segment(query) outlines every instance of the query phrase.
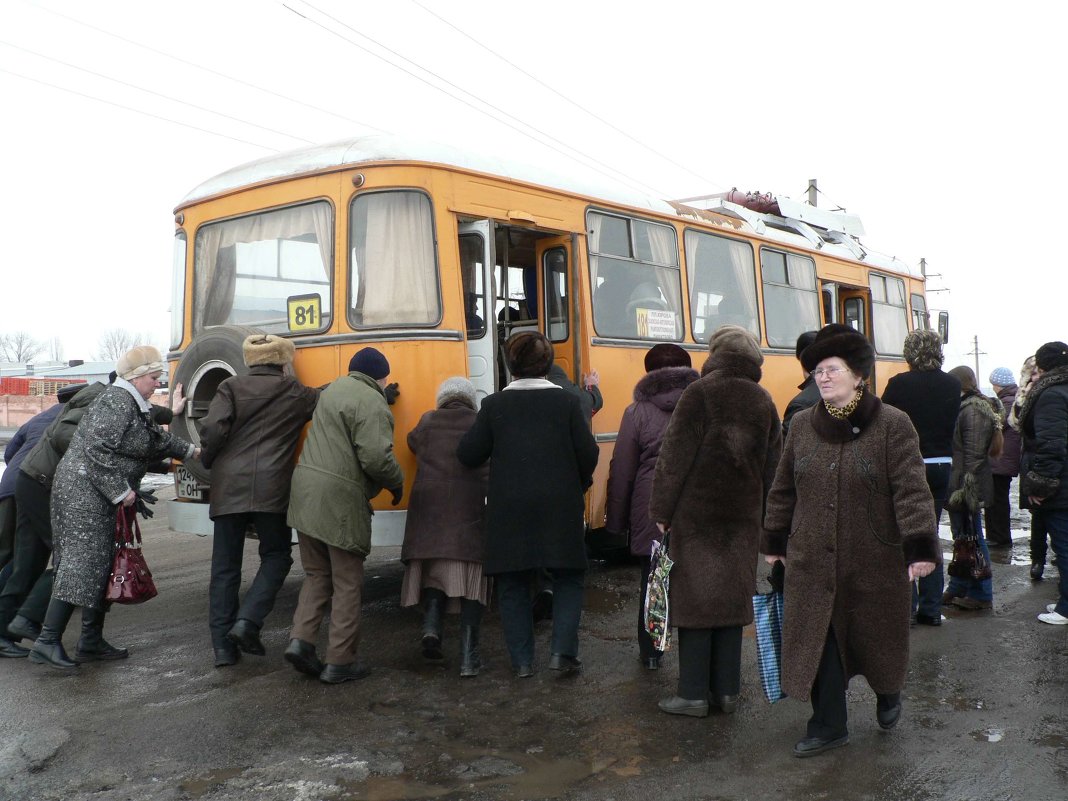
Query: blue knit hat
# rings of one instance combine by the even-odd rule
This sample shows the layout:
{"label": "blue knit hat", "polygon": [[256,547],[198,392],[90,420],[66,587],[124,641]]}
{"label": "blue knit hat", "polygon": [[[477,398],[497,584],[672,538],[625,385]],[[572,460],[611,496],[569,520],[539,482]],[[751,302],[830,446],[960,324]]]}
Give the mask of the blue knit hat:
{"label": "blue knit hat", "polygon": [[998,367],[992,371],[989,377],[990,384],[1003,387],[1013,386],[1016,383],[1014,375],[1010,369],[1003,367]]}
{"label": "blue knit hat", "polygon": [[390,374],[390,367],[387,359],[380,351],[372,347],[366,347],[354,354],[349,363],[348,372],[360,372],[376,380],[384,379]]}

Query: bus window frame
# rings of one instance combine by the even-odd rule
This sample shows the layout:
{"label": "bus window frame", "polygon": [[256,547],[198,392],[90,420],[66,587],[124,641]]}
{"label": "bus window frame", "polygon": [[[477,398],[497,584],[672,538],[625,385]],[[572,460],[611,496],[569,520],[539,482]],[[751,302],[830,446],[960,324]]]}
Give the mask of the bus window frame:
{"label": "bus window frame", "polygon": [[[871,334],[870,338],[877,354],[904,358],[904,340],[910,330],[909,326],[911,311],[908,288],[903,277],[871,270],[869,274],[869,283],[871,314]],[[888,349],[880,341],[877,313],[878,307],[900,309],[903,320],[903,334],[899,337],[891,338],[899,340],[896,345],[892,345],[892,349]],[[894,281],[900,286],[902,299],[901,305],[888,302],[889,293],[887,291],[890,281]],[[883,283],[882,287],[884,300],[877,300],[874,283],[875,279],[881,279]]]}
{"label": "bus window frame", "polygon": [[[762,293],[758,274],[757,251],[752,241],[739,237],[729,236],[715,232],[691,226],[685,226],[682,232],[683,252],[685,256],[687,285],[686,306],[688,307],[690,322],[689,332],[692,339],[696,342],[706,342],[713,331],[709,330],[699,336],[694,328],[697,317],[692,295],[696,282],[690,273],[691,265],[690,255],[686,248],[686,237],[690,232],[744,244],[749,247],[751,259],[751,276],[753,284],[754,296],[755,325],[757,330],[747,329],[759,339],[762,328],[762,305],[761,301]],[[696,264],[692,269],[696,272]]]}
{"label": "bus window frame", "polygon": [[[346,228],[347,244],[345,260],[346,279],[344,300],[346,321],[353,331],[366,331],[408,329],[433,329],[441,326],[445,315],[445,305],[442,290],[441,261],[437,218],[433,195],[428,191],[419,187],[390,186],[392,187],[373,188],[352,193],[346,207]],[[394,193],[396,192],[416,193],[426,198],[430,207],[430,224],[431,242],[434,265],[434,276],[437,292],[438,315],[436,321],[425,323],[402,322],[394,321],[386,324],[374,325],[357,324],[353,321],[352,314],[355,309],[350,303],[350,296],[353,283],[353,231],[352,208],[359,198],[376,194]],[[457,237],[456,245],[458,253],[459,242]]]}
{"label": "bus window frame", "polygon": [[[760,275],[760,285],[761,309],[764,326],[764,336],[769,348],[775,349],[792,350],[796,349],[796,337],[805,331],[817,329],[821,324],[820,318],[823,312],[823,301],[818,268],[815,258],[811,255],[797,252],[784,247],[767,246],[761,242],[757,252]],[[784,287],[795,291],[811,293],[815,300],[815,320],[795,334],[792,341],[784,344],[772,343],[768,329],[769,315],[767,305],[769,296],[765,288],[769,286]],[[806,259],[811,262],[813,283],[811,290],[789,284],[789,256]],[[764,275],[764,268],[762,255],[765,251],[783,255],[786,284],[767,280]]]}
{"label": "bus window frame", "polygon": [[175,350],[180,348],[185,337],[186,287],[186,279],[188,263],[190,253],[187,233],[184,228],[176,230],[174,238],[175,248],[179,240],[184,244],[180,264],[177,258],[177,253],[172,251],[172,281],[171,304],[170,349]]}
{"label": "bus window frame", "polygon": [[[567,342],[571,336],[571,330],[572,296],[573,292],[570,260],[567,248],[561,244],[548,247],[542,254],[542,277],[543,287],[541,304],[546,335],[552,343],[557,344]],[[554,293],[554,299],[563,308],[563,317],[562,321],[564,328],[563,335],[559,337],[554,337],[552,328],[558,321],[550,314],[549,301],[550,272],[564,275],[564,295],[558,296]],[[563,254],[564,269],[561,274],[554,270],[549,263],[549,256],[557,251]]]}
{"label": "bus window frame", "polygon": [[[924,294],[913,292],[909,292],[909,309],[913,330],[931,330],[930,315],[930,310],[926,302],[926,298]],[[918,298],[922,303],[922,311],[917,310],[915,302]]]}
{"label": "bus window frame", "polygon": [[274,206],[260,208],[255,210],[212,219],[197,225],[193,239],[193,266],[191,287],[192,295],[190,307],[191,333],[194,338],[208,329],[226,325],[248,325],[244,323],[221,323],[197,326],[196,292],[198,277],[196,266],[201,231],[207,227],[299,207],[325,202],[329,207],[331,215],[331,241],[330,256],[331,262],[327,270],[329,280],[327,284],[330,290],[330,302],[321,305],[330,310],[330,316],[327,322],[315,330],[293,331],[288,330],[275,334],[279,336],[292,337],[322,335],[333,325],[337,283],[336,276],[337,208],[332,198],[321,195]]}

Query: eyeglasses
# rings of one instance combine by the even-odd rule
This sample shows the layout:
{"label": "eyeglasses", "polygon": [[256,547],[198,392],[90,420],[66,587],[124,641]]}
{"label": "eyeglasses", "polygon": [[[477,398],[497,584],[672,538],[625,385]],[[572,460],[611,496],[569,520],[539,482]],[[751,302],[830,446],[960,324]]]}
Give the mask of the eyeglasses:
{"label": "eyeglasses", "polygon": [[825,375],[830,378],[835,378],[843,373],[849,372],[848,368],[843,368],[835,366],[825,368],[818,368],[813,371],[813,375],[817,378],[823,377]]}

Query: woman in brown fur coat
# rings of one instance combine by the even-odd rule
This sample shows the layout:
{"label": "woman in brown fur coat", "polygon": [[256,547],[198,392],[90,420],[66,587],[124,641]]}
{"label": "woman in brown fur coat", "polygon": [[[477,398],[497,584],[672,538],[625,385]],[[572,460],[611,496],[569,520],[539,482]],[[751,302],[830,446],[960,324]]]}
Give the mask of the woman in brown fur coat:
{"label": "woman in brown fur coat", "polygon": [[669,596],[670,623],[679,629],[679,695],[660,701],[659,708],[666,713],[705,717],[711,702],[727,713],[735,711],[739,692],[742,627],[752,622],[762,512],[781,449],[781,426],[778,413],[768,393],[759,384],[763,359],[758,342],[747,330],[737,326],[722,326],[712,334],[702,378],[687,387],[679,400],[666,431],[655,470],[649,511],[661,530],[670,529],[670,554],[675,563],[671,574]]}
{"label": "woman in brown fur coat", "polygon": [[823,400],[794,418],[767,504],[762,550],[768,563],[785,562],[785,605],[782,638],[782,686],[789,696],[811,700],[813,710],[806,736],[794,746],[795,757],[811,756],[848,743],[846,689],[851,676],[863,675],[877,695],[877,719],[881,729],[893,728],[902,713],[900,695],[907,669],[912,580],[932,572],[939,554],[932,500],[915,430],[904,412],[881,403],[864,384],[874,364],[874,351],[865,337],[846,325],[826,325],[802,355],[802,365],[815,376]]}

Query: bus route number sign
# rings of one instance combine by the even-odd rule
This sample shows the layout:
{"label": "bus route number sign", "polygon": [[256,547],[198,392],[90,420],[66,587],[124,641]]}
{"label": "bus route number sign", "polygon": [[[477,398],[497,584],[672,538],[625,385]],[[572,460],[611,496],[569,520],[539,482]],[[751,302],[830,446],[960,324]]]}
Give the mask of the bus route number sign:
{"label": "bus route number sign", "polygon": [[288,324],[289,331],[297,332],[302,331],[316,331],[322,327],[321,312],[321,298],[319,294],[307,294],[309,295],[291,296],[287,298]]}

